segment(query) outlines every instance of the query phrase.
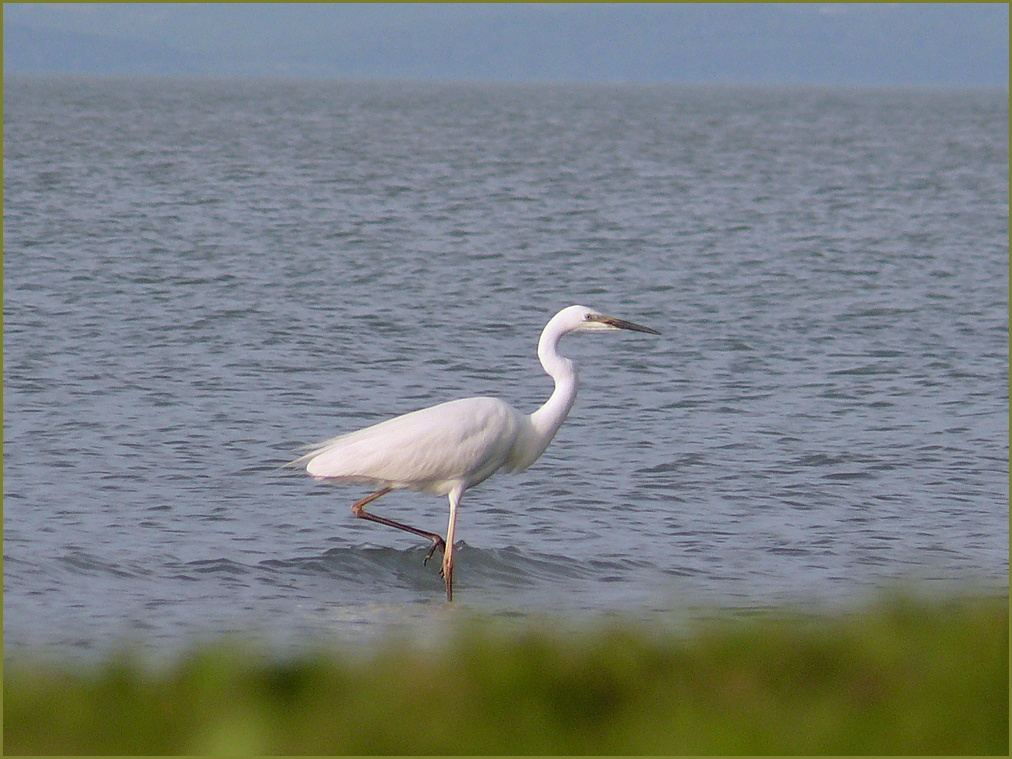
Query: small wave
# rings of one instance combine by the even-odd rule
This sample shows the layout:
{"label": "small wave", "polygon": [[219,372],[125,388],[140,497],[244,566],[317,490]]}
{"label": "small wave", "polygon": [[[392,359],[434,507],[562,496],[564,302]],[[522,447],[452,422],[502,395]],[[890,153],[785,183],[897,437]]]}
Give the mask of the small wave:
{"label": "small wave", "polygon": [[[462,541],[455,545],[455,579],[469,586],[510,588],[531,587],[545,582],[560,583],[578,580],[603,580],[622,576],[638,568],[638,563],[630,560],[614,560],[596,559],[586,562],[559,555],[525,551],[513,546],[489,549],[477,548]],[[260,562],[259,566],[272,573],[287,572],[343,578],[385,577],[401,585],[429,588],[438,577],[440,562],[438,554],[422,565],[428,549],[424,546],[405,549],[367,546],[355,546],[344,548],[331,548],[322,555],[285,559],[271,559]]]}
{"label": "small wave", "polygon": [[183,571],[176,576],[181,579],[197,579],[189,573],[194,573],[198,575],[221,574],[232,576],[240,576],[248,573],[250,568],[240,563],[224,558],[201,560],[190,561],[183,565]]}
{"label": "small wave", "polygon": [[461,543],[458,566],[465,566],[475,584],[492,584],[510,587],[531,586],[543,581],[555,581],[591,578],[595,575],[594,569],[581,562],[563,556],[526,552],[512,546],[496,549],[476,549]]}
{"label": "small wave", "polygon": [[[400,602],[441,600],[443,587],[438,552],[426,563],[427,546],[414,546],[404,549],[366,545],[330,548],[322,553],[247,562],[221,557],[182,561],[167,559],[144,565],[117,563],[77,550],[58,558],[57,566],[78,576],[105,577],[110,588],[117,582],[142,579],[154,582],[162,597],[191,596],[194,590],[183,590],[179,583],[192,587],[210,583],[233,591],[242,588],[243,597],[269,599],[298,597],[329,602],[339,598],[342,603],[370,602],[381,598]],[[462,590],[496,591],[493,596],[519,592],[531,598],[556,597],[572,592],[579,594],[591,588],[630,582],[652,568],[651,564],[632,559],[611,556],[577,559],[565,555],[532,551],[512,546],[497,548],[478,548],[461,541],[455,547],[455,588]]]}
{"label": "small wave", "polygon": [[57,564],[62,568],[76,574],[97,575],[109,575],[124,578],[147,576],[153,573],[149,567],[141,565],[112,562],[95,556],[78,549],[74,549],[68,553],[57,558]]}
{"label": "small wave", "polygon": [[399,587],[411,590],[436,590],[443,584],[438,574],[440,564],[438,556],[425,563],[424,558],[428,548],[414,547],[404,550],[386,547],[364,546],[328,549],[324,554],[286,559],[271,559],[260,562],[258,567],[269,574],[273,583],[286,575],[289,581],[298,582],[297,576],[331,579],[354,584],[359,591],[364,585],[375,587]]}

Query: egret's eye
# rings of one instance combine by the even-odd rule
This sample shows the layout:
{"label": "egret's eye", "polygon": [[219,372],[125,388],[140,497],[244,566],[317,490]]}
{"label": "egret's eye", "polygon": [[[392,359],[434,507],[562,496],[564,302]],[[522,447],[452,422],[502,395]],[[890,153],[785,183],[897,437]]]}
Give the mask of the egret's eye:
{"label": "egret's eye", "polygon": [[584,316],[585,320],[589,320],[588,321],[592,319],[593,315],[593,314],[589,312],[584,314],[586,315]]}

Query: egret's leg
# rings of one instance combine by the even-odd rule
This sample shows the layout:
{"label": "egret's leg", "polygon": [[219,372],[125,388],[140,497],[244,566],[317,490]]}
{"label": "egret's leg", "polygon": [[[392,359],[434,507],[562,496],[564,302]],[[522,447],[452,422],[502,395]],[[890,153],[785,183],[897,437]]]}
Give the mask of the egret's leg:
{"label": "egret's leg", "polygon": [[463,492],[463,488],[456,488],[449,493],[449,519],[443,557],[441,573],[445,581],[447,598],[448,602],[452,601],[453,546],[457,508],[460,502]]}
{"label": "egret's leg", "polygon": [[441,536],[382,517],[364,511],[364,507],[368,504],[391,491],[391,487],[386,487],[354,503],[351,507],[352,513],[357,517],[407,531],[433,541],[433,545],[424,560],[423,564],[427,562],[437,548],[445,553],[445,542]]}

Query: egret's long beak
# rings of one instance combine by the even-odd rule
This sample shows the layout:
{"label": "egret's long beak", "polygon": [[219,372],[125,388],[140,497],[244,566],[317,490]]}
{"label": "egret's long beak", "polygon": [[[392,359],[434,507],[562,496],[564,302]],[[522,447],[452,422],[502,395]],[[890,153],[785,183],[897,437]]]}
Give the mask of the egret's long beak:
{"label": "egret's long beak", "polygon": [[595,321],[613,328],[659,335],[661,333],[656,330],[624,320],[613,317],[603,315],[594,317],[590,320]]}

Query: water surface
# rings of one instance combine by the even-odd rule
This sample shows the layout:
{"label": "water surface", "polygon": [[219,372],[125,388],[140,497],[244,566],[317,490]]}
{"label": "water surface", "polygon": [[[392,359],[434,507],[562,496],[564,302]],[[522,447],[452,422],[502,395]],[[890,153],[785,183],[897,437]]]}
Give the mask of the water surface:
{"label": "water surface", "polygon": [[[432,634],[445,617],[440,578],[416,538],[353,518],[347,508],[363,489],[322,485],[297,472],[275,469],[306,445],[422,406],[470,395],[495,395],[530,413],[552,390],[534,355],[538,333],[555,310],[577,302],[657,328],[662,337],[624,333],[572,336],[562,347],[581,367],[581,395],[544,458],[520,476],[500,476],[467,493],[460,518],[455,608],[521,618],[548,612],[576,620],[617,613],[651,618],[788,603],[829,606],[851,603],[901,581],[934,591],[977,584],[1006,588],[1008,569],[1007,92],[528,85],[240,82],[7,78],[4,94],[4,634],[8,652],[26,644],[91,653],[132,638],[166,651],[221,632],[262,633],[279,643],[318,638],[369,641],[392,628]],[[434,531],[445,531],[445,500],[398,492],[374,504],[376,512]]]}

